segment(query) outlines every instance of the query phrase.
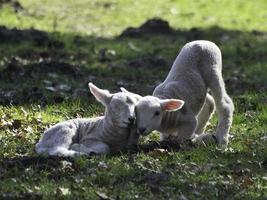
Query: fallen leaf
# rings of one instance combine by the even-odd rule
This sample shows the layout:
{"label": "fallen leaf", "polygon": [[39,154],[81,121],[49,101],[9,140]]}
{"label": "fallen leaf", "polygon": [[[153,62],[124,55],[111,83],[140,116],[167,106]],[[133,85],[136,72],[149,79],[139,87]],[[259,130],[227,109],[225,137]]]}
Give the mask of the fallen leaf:
{"label": "fallen leaf", "polygon": [[155,149],[147,154],[149,154],[151,156],[157,157],[162,156],[169,155],[170,153],[165,149],[155,148],[157,149]]}
{"label": "fallen leaf", "polygon": [[102,169],[107,169],[108,167],[106,163],[102,161],[101,161],[98,163],[98,167]]}
{"label": "fallen leaf", "polygon": [[253,181],[250,177],[246,176],[245,177],[242,181],[242,185],[243,187],[247,187],[253,184]]}
{"label": "fallen leaf", "polygon": [[140,48],[137,47],[134,43],[130,42],[129,41],[128,45],[130,49],[134,51],[139,52],[141,51]]}
{"label": "fallen leaf", "polygon": [[70,195],[71,193],[70,189],[68,188],[59,187],[57,190],[57,192],[61,193],[63,196]]}
{"label": "fallen leaf", "polygon": [[99,200],[115,200],[112,198],[107,196],[105,193],[96,191],[96,195],[101,199]]}

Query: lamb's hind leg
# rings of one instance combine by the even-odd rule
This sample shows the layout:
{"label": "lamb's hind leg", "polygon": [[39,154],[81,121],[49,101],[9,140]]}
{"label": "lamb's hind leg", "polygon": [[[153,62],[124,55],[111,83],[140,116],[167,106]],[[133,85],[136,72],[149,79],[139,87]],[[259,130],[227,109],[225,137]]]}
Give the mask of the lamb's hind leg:
{"label": "lamb's hind leg", "polygon": [[54,156],[74,156],[79,154],[79,152],[76,152],[72,150],[68,150],[72,142],[72,139],[75,134],[77,130],[75,126],[70,122],[64,122],[56,125],[52,127],[46,131],[41,139],[36,145],[36,152],[39,154],[46,154]]}
{"label": "lamb's hind leg", "polygon": [[213,134],[205,133],[203,133],[204,129],[202,129],[202,127],[204,128],[204,123],[199,125],[197,129],[197,133],[201,133],[199,135],[195,135],[192,141],[199,144],[205,143],[203,144],[213,143],[216,141],[221,145],[227,145],[229,140],[229,132],[232,122],[234,107],[233,103],[231,99],[227,94],[225,90],[224,83],[222,82],[219,84],[211,86],[214,97],[218,119],[218,124],[216,129],[215,138]]}
{"label": "lamb's hind leg", "polygon": [[72,144],[70,148],[71,150],[79,152],[82,154],[88,155],[92,155],[94,154],[98,155],[102,154],[106,154],[110,152],[110,150],[108,146],[102,142],[96,141],[92,141],[94,142],[90,142],[86,145],[77,143]]}
{"label": "lamb's hind leg", "polygon": [[54,156],[72,157],[84,155],[85,153],[69,149],[68,149],[65,147],[54,147],[56,148],[52,148],[48,149],[48,154]]}
{"label": "lamb's hind leg", "polygon": [[[231,99],[228,95],[226,91],[225,86],[222,75],[222,61],[220,49],[213,43],[205,41],[206,42],[200,41],[202,42],[198,42],[202,48],[202,49],[199,53],[201,56],[199,67],[202,76],[206,83],[208,88],[210,88],[213,97],[215,102],[218,119],[218,123],[216,131],[216,139],[220,145],[227,145],[229,137],[229,132],[232,122],[234,107],[233,103]],[[200,137],[204,135],[212,139],[212,134],[201,134]]]}
{"label": "lamb's hind leg", "polygon": [[202,134],[205,130],[207,123],[212,116],[214,112],[215,108],[215,105],[213,97],[209,94],[207,92],[207,95],[204,104],[202,108],[197,116],[197,127],[195,133],[198,135]]}
{"label": "lamb's hind leg", "polygon": [[214,75],[210,84],[210,88],[215,101],[216,109],[218,117],[218,124],[216,130],[216,138],[219,144],[222,145],[227,145],[229,140],[229,131],[232,124],[232,121],[234,109],[234,105],[231,98],[228,95],[226,91],[224,82],[221,74],[222,73],[217,71],[218,73]]}

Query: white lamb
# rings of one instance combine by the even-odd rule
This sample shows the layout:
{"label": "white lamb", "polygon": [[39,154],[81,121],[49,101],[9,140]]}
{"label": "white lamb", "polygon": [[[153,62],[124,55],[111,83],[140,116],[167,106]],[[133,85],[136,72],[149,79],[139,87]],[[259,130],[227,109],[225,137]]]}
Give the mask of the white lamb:
{"label": "white lamb", "polygon": [[[213,43],[209,41],[193,41],[185,45],[176,59],[165,81],[156,87],[152,96],[146,96],[141,98],[138,102],[136,106],[137,127],[140,134],[144,135],[148,134],[155,129],[161,133],[161,139],[165,139],[174,136],[180,140],[194,138],[193,141],[197,143],[217,142],[224,147],[228,144],[229,136],[229,130],[231,126],[234,108],[233,102],[226,92],[225,86],[222,75],[222,61],[220,49]],[[214,101],[216,106],[216,110],[218,115],[218,123],[215,135],[204,133],[205,127],[214,110]],[[212,96],[208,93],[208,88],[211,92]],[[122,91],[126,92],[128,91],[122,88]]]}
{"label": "white lamb", "polygon": [[99,102],[100,102],[106,107],[105,116],[88,119],[80,118],[61,122],[53,126],[46,131],[40,140],[36,145],[36,152],[39,154],[44,154],[60,156],[74,156],[84,154],[86,155],[112,153],[117,152],[132,145],[136,145],[138,141],[138,136],[133,124],[135,120],[135,103],[137,102],[136,95],[127,94],[122,92],[111,94],[109,91],[100,89],[95,86],[91,83],[88,84],[91,92]]}

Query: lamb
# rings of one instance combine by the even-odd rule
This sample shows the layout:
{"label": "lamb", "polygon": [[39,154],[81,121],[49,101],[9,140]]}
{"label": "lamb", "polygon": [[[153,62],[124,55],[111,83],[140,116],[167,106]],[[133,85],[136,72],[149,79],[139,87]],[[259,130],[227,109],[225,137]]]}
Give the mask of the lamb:
{"label": "lamb", "polygon": [[45,132],[40,140],[36,145],[36,152],[39,154],[45,154],[57,156],[71,157],[79,155],[86,155],[99,154],[114,153],[137,144],[138,138],[134,124],[135,118],[135,103],[137,102],[136,95],[127,94],[122,92],[111,94],[109,91],[101,89],[90,83],[89,84],[90,90],[94,97],[105,106],[105,116],[98,117],[89,119],[81,118],[74,119],[58,123],[50,128]]}
{"label": "lamb", "polygon": [[[229,130],[231,126],[234,108],[233,102],[226,92],[224,81],[222,75],[222,61],[220,49],[213,42],[200,40],[188,43],[184,46],[174,62],[172,68],[164,81],[155,88],[152,96],[146,96],[141,98],[136,105],[137,130],[141,135],[148,135],[151,131],[156,130],[160,132],[162,140],[173,137],[183,140],[191,138],[195,143],[203,143],[216,142],[220,145],[226,147],[229,141]],[[218,123],[215,135],[204,133],[206,124],[214,112],[215,104],[218,117]],[[126,90],[121,89],[126,93],[131,93]],[[207,92],[211,90],[211,95]]]}

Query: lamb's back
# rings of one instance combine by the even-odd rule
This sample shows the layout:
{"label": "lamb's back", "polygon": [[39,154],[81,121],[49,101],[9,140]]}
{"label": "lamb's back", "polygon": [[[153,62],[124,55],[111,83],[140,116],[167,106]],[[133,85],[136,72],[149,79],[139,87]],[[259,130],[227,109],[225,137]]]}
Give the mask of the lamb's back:
{"label": "lamb's back", "polygon": [[163,83],[162,83],[155,88],[153,95],[162,98],[176,98],[184,100],[189,106],[196,115],[198,113],[203,103],[206,96],[210,76],[212,76],[212,71],[217,70],[221,70],[221,54],[219,48],[212,42],[203,40],[199,40],[188,43],[184,46],[174,62],[170,71]]}
{"label": "lamb's back", "polygon": [[84,138],[90,137],[94,137],[97,138],[98,135],[102,133],[103,129],[103,121],[104,117],[102,115],[101,117],[87,118],[79,118],[71,120],[69,120],[69,122],[74,123],[77,128],[77,133],[74,139],[76,143],[77,142],[81,142]]}

